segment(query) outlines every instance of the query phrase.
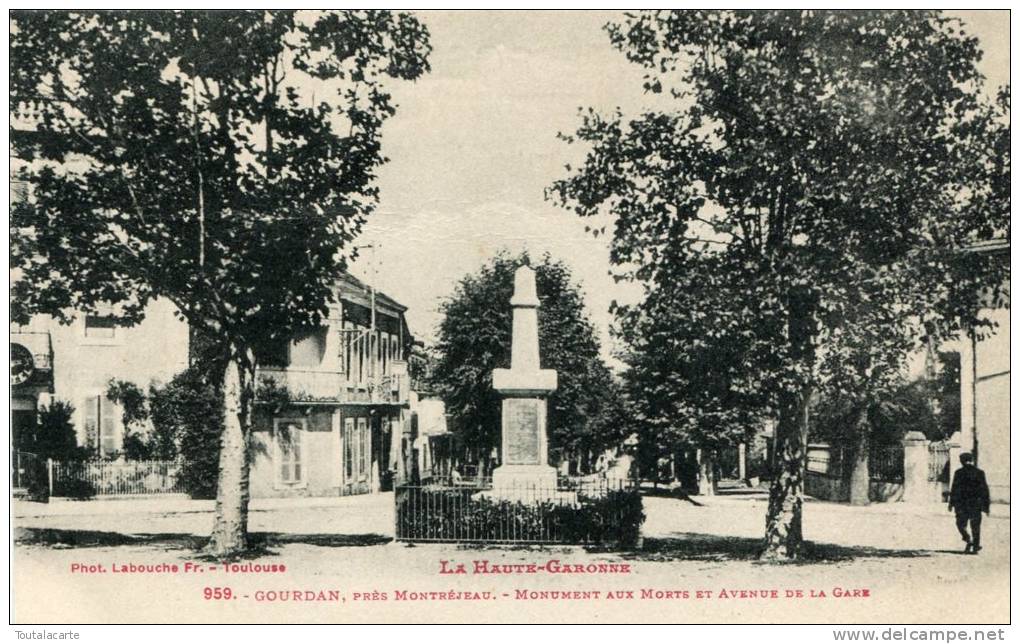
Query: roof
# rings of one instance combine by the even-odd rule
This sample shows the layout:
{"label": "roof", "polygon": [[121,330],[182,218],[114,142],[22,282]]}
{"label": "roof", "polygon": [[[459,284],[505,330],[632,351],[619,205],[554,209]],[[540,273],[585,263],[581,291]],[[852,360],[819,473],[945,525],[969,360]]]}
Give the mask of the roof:
{"label": "roof", "polygon": [[[371,287],[359,279],[348,273],[344,273],[341,279],[343,285],[355,291],[360,294],[367,296],[370,294]],[[403,313],[407,311],[407,307],[403,305],[387,295],[377,290],[375,294],[377,304],[391,308]],[[345,292],[349,292],[342,288],[340,295],[342,299]]]}

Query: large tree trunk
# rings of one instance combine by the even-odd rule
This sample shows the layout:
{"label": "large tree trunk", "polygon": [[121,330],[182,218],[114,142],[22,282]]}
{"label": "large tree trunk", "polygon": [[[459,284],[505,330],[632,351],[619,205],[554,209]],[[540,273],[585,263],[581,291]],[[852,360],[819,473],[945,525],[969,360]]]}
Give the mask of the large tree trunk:
{"label": "large tree trunk", "polygon": [[789,293],[787,331],[790,351],[788,358],[804,370],[803,382],[798,390],[784,389],[778,398],[779,416],[775,431],[775,473],[770,489],[769,505],[766,520],[765,547],[761,558],[768,560],[790,560],[798,557],[803,540],[802,520],[809,410],[813,391],[810,374],[815,360],[814,338],[817,332],[815,317],[817,295],[807,288],[795,288]]}
{"label": "large tree trunk", "polygon": [[249,496],[249,451],[252,406],[254,399],[254,362],[249,350],[234,350],[226,366],[224,377],[224,425],[220,443],[221,447],[214,527],[206,551],[217,557],[226,558],[240,554],[247,549],[247,527]]}
{"label": "large tree trunk", "polygon": [[850,480],[850,505],[863,506],[868,505],[870,501],[870,471],[869,467],[870,437],[870,424],[867,404],[862,406],[858,413],[854,429],[854,439],[853,463]]}
{"label": "large tree trunk", "polygon": [[799,395],[786,395],[775,430],[775,473],[770,488],[769,504],[766,520],[765,548],[762,558],[772,560],[788,560],[797,558],[803,540],[802,517],[808,412],[811,390],[806,386]]}

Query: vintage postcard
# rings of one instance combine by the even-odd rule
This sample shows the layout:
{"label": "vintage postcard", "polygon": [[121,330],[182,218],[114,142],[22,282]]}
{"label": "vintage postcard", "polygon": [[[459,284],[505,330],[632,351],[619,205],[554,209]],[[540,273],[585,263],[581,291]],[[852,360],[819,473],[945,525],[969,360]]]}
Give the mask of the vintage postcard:
{"label": "vintage postcard", "polygon": [[1007,11],[757,10],[551,11],[261,10],[14,10],[9,17],[11,623],[29,635],[53,624],[438,623],[901,624],[875,639],[937,639],[945,633],[909,625],[970,625],[968,639],[1000,639],[1010,616],[1010,15]]}

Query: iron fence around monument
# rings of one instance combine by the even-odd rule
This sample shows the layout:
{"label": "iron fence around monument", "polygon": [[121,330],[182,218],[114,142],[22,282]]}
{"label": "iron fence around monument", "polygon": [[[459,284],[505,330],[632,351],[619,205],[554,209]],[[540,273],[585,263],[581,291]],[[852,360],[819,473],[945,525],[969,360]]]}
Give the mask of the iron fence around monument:
{"label": "iron fence around monument", "polygon": [[626,548],[637,542],[644,517],[639,488],[634,481],[587,477],[574,479],[560,479],[555,487],[521,484],[493,489],[491,479],[431,479],[419,485],[400,485],[395,488],[396,539],[407,542],[454,542],[506,544],[585,544]]}

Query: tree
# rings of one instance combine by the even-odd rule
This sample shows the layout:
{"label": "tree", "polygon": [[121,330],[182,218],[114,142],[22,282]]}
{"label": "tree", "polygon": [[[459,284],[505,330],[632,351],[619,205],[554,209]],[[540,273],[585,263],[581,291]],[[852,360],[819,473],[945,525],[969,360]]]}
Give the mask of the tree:
{"label": "tree", "polygon": [[68,402],[56,400],[40,409],[37,418],[36,439],[34,449],[40,460],[51,459],[59,461],[66,461],[86,457],[88,449],[79,448],[73,421],[74,407]]}
{"label": "tree", "polygon": [[[680,448],[701,450],[701,492],[711,494],[714,490],[714,457],[721,448],[747,442],[766,420],[766,399],[747,377],[744,366],[750,350],[748,339],[729,326],[704,322],[699,318],[706,309],[725,310],[724,303],[710,304],[714,299],[726,295],[727,291],[716,286],[711,271],[706,275],[687,273],[678,276],[678,280],[648,293],[641,306],[618,307],[616,331],[628,348],[624,358],[628,366],[624,379],[643,443],[653,451],[655,463],[662,456],[674,457]],[[700,302],[697,308],[691,308],[690,301]]]}
{"label": "tree", "polygon": [[593,454],[622,441],[624,424],[623,401],[613,375],[602,360],[594,328],[585,313],[582,295],[564,264],[545,255],[536,263],[526,252],[515,257],[504,252],[458,283],[453,295],[442,303],[433,382],[454,420],[453,425],[464,444],[486,454],[500,443],[501,399],[492,386],[492,370],[510,366],[512,326],[511,298],[514,287],[514,271],[525,262],[535,268],[537,289],[541,305],[539,309],[539,342],[542,367],[558,371],[558,387],[549,400],[547,424],[550,448],[585,470]]}
{"label": "tree", "polygon": [[222,380],[202,365],[194,365],[176,376],[164,386],[150,389],[148,401],[149,416],[158,436],[172,436],[175,444],[179,445],[179,453],[182,459],[181,477],[185,488],[192,498],[209,499],[216,497],[219,477],[220,440],[223,430],[223,416],[216,412],[223,407]]}
{"label": "tree", "polygon": [[[151,424],[146,393],[134,383],[112,378],[108,383],[106,397],[121,408],[121,417],[124,434],[122,444],[122,454],[128,460],[169,460],[176,457],[175,435],[166,433],[163,426]],[[150,397],[160,388],[156,383],[150,383],[149,388]]]}
{"label": "tree", "polygon": [[18,438],[29,443],[24,445],[14,445],[15,449],[28,452],[36,457],[20,460],[18,465],[21,469],[20,485],[26,489],[29,499],[45,502],[50,494],[50,479],[46,461],[50,459],[64,463],[91,458],[94,450],[90,447],[79,447],[73,421],[74,407],[66,401],[55,400],[40,408],[36,417],[36,424],[30,435],[23,435]]}
{"label": "tree", "polygon": [[[588,110],[575,134],[564,139],[588,146],[583,165],[552,185],[550,196],[583,217],[613,216],[611,258],[621,278],[641,281],[651,294],[679,282],[709,284],[717,295],[706,299],[678,294],[674,305],[682,309],[677,334],[741,338],[741,350],[728,361],[703,365],[723,380],[740,363],[746,373],[731,384],[743,394],[763,393],[767,400],[758,412],[775,416],[776,463],[765,530],[765,558],[796,558],[802,541],[802,500],[808,413],[816,391],[843,379],[867,398],[902,361],[907,348],[951,336],[974,322],[975,300],[984,287],[1001,291],[1003,272],[976,255],[957,252],[966,243],[1008,234],[1008,154],[1003,143],[1009,104],[1002,100],[998,110],[982,102],[978,41],[965,35],[957,21],[933,12],[733,11],[656,11],[629,15],[623,23],[607,26],[612,44],[646,70],[645,90],[674,101],[675,108],[648,112],[626,122],[619,112],[607,116]],[[849,367],[833,371],[837,355],[852,356]],[[679,352],[675,360],[692,360],[690,353]]]}
{"label": "tree", "polygon": [[[868,460],[869,448],[898,445],[909,432],[919,432],[931,441],[945,440],[960,428],[959,353],[939,352],[940,365],[934,373],[909,381],[901,373],[882,379],[880,387],[874,385],[852,392],[830,384],[814,402],[811,412],[811,439],[826,441],[838,449],[848,449],[852,457],[850,472],[850,503],[860,505],[869,503],[870,471]],[[861,395],[860,391],[867,392],[868,397]]]}
{"label": "tree", "polygon": [[16,319],[44,312],[64,320],[111,305],[120,324],[137,323],[152,298],[168,298],[190,326],[211,337],[223,361],[223,418],[215,524],[207,550],[222,557],[246,548],[250,427],[256,348],[317,324],[327,310],[351,244],[377,200],[373,172],[384,160],[380,147],[381,125],[396,110],[385,87],[386,78],[412,80],[428,70],[428,32],[412,15],[385,11],[75,12],[13,12],[12,17],[10,107],[14,124],[13,153],[23,164],[18,175],[33,184],[33,200],[12,211],[12,263],[20,275],[13,287]]}

